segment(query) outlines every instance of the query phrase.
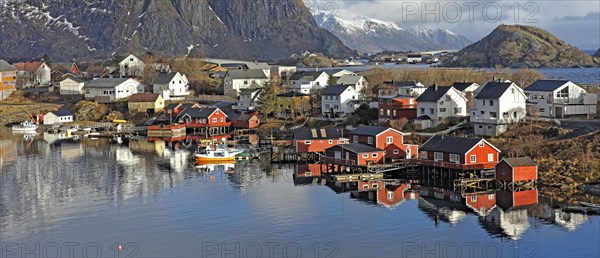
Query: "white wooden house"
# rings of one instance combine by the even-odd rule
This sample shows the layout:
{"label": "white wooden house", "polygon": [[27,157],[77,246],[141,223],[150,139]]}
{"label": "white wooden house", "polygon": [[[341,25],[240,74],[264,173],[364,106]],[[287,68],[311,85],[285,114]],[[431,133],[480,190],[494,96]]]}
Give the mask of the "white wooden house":
{"label": "white wooden house", "polygon": [[60,110],[49,112],[43,116],[43,124],[45,125],[49,125],[66,123],[73,122],[73,114],[67,110],[63,109],[60,109]]}
{"label": "white wooden house", "polygon": [[120,76],[123,77],[142,77],[144,73],[145,65],[144,60],[141,58],[133,54],[130,54],[120,62],[119,61],[119,66]]}
{"label": "white wooden house", "polygon": [[419,126],[422,128],[434,127],[445,122],[448,118],[457,117],[463,117],[467,116],[467,99],[464,94],[451,86],[439,86],[435,85],[428,88],[416,99],[417,105],[417,120],[415,120],[420,122]]}
{"label": "white wooden house", "polygon": [[336,83],[342,85],[349,85],[353,87],[359,94],[361,96],[365,95],[364,94],[364,90],[369,88],[368,87],[368,82],[364,76],[356,75],[352,75],[348,76],[342,76],[337,79]]}
{"label": "white wooden house", "polygon": [[239,99],[237,103],[233,108],[233,109],[238,110],[248,111],[252,111],[257,110],[259,97],[263,90],[262,88],[251,88],[247,89],[242,89],[240,92]]}
{"label": "white wooden house", "polygon": [[84,94],[86,99],[93,99],[99,102],[109,103],[126,98],[134,94],[144,92],[145,86],[137,80],[130,78],[100,78],[85,82],[84,89],[85,93]]}
{"label": "white wooden house", "polygon": [[471,111],[470,120],[474,128],[475,135],[497,136],[507,131],[509,124],[517,123],[523,120],[526,114],[526,102],[527,98],[523,90],[517,85],[511,82],[487,82],[475,97],[474,107]]}
{"label": "white wooden house", "polygon": [[16,84],[17,88],[27,88],[35,86],[46,86],[51,84],[51,75],[52,71],[49,65],[42,61],[37,62],[25,62],[17,63],[13,64],[17,71],[17,76]]}
{"label": "white wooden house", "polygon": [[353,113],[355,109],[354,103],[358,100],[359,96],[356,90],[350,85],[331,85],[323,89],[321,93],[321,97],[322,113],[324,117],[329,117],[344,116]]}
{"label": "white wooden house", "polygon": [[527,106],[527,110],[530,115],[555,118],[556,117],[561,118],[574,115],[592,115],[597,113],[597,95],[587,93],[587,91],[581,87],[570,81],[560,80],[538,80],[525,89],[525,93],[528,97]]}
{"label": "white wooden house", "polygon": [[328,85],[330,77],[326,72],[312,71],[301,71],[297,72],[291,76],[290,81],[288,87],[292,90],[305,94],[311,94],[311,91],[318,90],[322,89]]}
{"label": "white wooden house", "polygon": [[226,74],[224,78],[224,95],[236,97],[239,95],[240,90],[250,88],[254,88],[263,87],[270,80],[262,69],[250,69],[248,70],[229,70]]}
{"label": "white wooden house", "polygon": [[161,95],[164,100],[177,99],[183,99],[190,95],[189,86],[189,82],[186,76],[178,72],[167,72],[163,73],[159,73],[157,77],[153,80],[153,93]]}
{"label": "white wooden house", "polygon": [[84,81],[78,78],[74,77],[69,77],[59,83],[60,87],[59,92],[60,95],[82,95],[84,94],[84,90],[83,88],[85,84]]}

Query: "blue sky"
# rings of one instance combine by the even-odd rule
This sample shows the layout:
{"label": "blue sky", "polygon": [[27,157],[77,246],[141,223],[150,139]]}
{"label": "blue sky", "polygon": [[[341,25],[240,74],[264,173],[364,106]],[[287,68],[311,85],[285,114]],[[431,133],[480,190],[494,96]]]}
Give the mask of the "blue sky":
{"label": "blue sky", "polygon": [[370,0],[346,0],[342,1],[328,0],[304,0],[307,6],[323,10],[344,18],[350,18],[360,15],[375,18],[386,21],[392,21],[403,27],[444,28],[463,35],[475,42],[487,34],[500,24],[519,24],[537,26],[550,32],[572,45],[584,50],[600,49],[600,0],[567,0],[523,1],[519,0],[501,1],[480,1],[476,0],[458,1],[449,0],[429,1]]}

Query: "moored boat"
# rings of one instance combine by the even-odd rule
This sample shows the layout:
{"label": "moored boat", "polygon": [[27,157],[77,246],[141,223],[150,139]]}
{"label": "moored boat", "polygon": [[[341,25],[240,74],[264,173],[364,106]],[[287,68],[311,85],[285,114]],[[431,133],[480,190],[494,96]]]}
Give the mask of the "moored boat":
{"label": "moored boat", "polygon": [[20,124],[21,125],[16,125],[12,127],[12,131],[17,132],[35,132],[38,127],[34,122],[30,121],[25,121]]}
{"label": "moored boat", "polygon": [[194,156],[197,162],[200,163],[223,162],[234,161],[236,156],[244,151],[241,150],[224,148],[218,147],[213,150],[210,146],[205,149],[203,153],[195,153]]}
{"label": "moored boat", "polygon": [[581,205],[586,207],[590,207],[600,209],[600,204],[597,204],[585,202],[580,202]]}

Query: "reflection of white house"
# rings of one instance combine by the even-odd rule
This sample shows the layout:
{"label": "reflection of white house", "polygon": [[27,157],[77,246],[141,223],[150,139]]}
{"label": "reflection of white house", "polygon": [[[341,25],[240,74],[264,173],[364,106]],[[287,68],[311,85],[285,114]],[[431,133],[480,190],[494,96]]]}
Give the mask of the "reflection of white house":
{"label": "reflection of white house", "polygon": [[352,86],[348,85],[331,85],[322,90],[321,95],[322,113],[324,117],[332,117],[335,115],[344,116],[353,113],[355,110],[354,106],[353,101],[358,99],[358,93]]}
{"label": "reflection of white house", "polygon": [[144,92],[145,86],[137,80],[129,78],[99,78],[86,82],[84,87],[86,99],[94,99],[99,102],[103,102],[107,103],[112,102],[129,97],[134,94]]}
{"label": "reflection of white house", "polygon": [[570,213],[565,212],[559,209],[555,209],[554,212],[554,216],[555,214],[554,220],[556,224],[563,227],[569,231],[573,231],[583,224],[587,221],[587,215],[584,214]]}
{"label": "reflection of white house", "polygon": [[224,78],[224,94],[229,96],[233,96],[238,97],[240,90],[250,88],[256,88],[264,86],[268,82],[269,78],[265,74],[263,70],[257,69],[252,69],[248,70],[229,70]]}
{"label": "reflection of white house", "polygon": [[178,72],[164,72],[166,73],[161,73],[154,79],[153,84],[153,93],[160,94],[164,100],[175,99],[182,99],[190,95],[189,86],[189,82],[186,76]]}
{"label": "reflection of white house", "polygon": [[530,115],[537,114],[543,117],[557,117],[562,118],[571,115],[589,115],[596,114],[597,95],[593,94],[588,94],[586,90],[570,81],[556,80],[538,80],[525,89],[525,93],[528,97],[527,102],[527,110]]}
{"label": "reflection of white house", "polygon": [[74,77],[70,77],[60,82],[60,89],[59,91],[60,95],[83,95],[84,93],[83,89],[84,85],[84,81],[78,78]]}
{"label": "reflection of white house", "polygon": [[173,150],[166,148],[165,147],[164,153],[164,157],[168,159],[171,167],[174,170],[178,173],[182,173],[187,167],[190,154],[190,152],[181,150]]}
{"label": "reflection of white house", "polygon": [[297,72],[291,76],[289,84],[290,89],[304,94],[310,94],[312,90],[319,90],[329,85],[329,81],[330,77],[326,72],[312,71],[301,71]]}
{"label": "reflection of white house", "polygon": [[145,65],[143,59],[133,54],[130,54],[119,63],[119,69],[121,78],[122,77],[142,77],[144,73]]}
{"label": "reflection of white house", "polygon": [[466,107],[467,109],[467,99],[463,93],[450,86],[439,86],[435,85],[428,88],[416,99],[417,103],[417,113],[418,121],[421,121],[420,128],[426,128],[432,126],[434,127],[445,122],[446,119],[454,117],[465,117],[467,114]]}
{"label": "reflection of white house", "polygon": [[497,136],[503,133],[507,130],[509,124],[521,122],[525,117],[526,111],[526,98],[525,94],[521,88],[515,84],[510,82],[489,82],[476,94],[475,99],[474,107],[471,111],[471,115],[470,120],[473,126],[476,135]]}
{"label": "reflection of white house", "polygon": [[505,211],[497,207],[486,216],[481,218],[501,229],[503,233],[509,236],[513,240],[519,240],[529,227],[528,217],[526,209],[520,209]]}

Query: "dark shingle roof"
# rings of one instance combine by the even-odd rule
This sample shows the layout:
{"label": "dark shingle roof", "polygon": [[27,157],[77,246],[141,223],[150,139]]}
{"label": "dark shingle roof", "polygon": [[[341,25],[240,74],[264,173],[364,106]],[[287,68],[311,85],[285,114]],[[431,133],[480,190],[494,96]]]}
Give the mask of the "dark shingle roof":
{"label": "dark shingle roof", "polygon": [[452,87],[453,86],[437,86],[437,90],[436,91],[436,86],[432,86],[430,87],[429,87],[418,97],[416,101],[419,102],[436,102],[446,94]]}
{"label": "dark shingle roof", "polygon": [[233,79],[267,79],[267,77],[264,72],[263,70],[257,69],[250,69],[248,70],[230,70],[226,73]]}
{"label": "dark shingle roof", "polygon": [[530,91],[537,91],[552,92],[570,81],[566,80],[537,80],[537,81],[527,87],[525,90]]}
{"label": "dark shingle roof", "polygon": [[188,115],[192,118],[207,118],[214,112],[219,108],[186,108],[186,109],[182,111],[179,117],[182,117],[187,114]]}
{"label": "dark shingle roof", "polygon": [[293,74],[290,78],[290,80],[298,80],[304,77],[311,77],[312,79],[313,80],[317,78],[322,74],[325,72],[319,71],[301,71]]}
{"label": "dark shingle roof", "polygon": [[338,96],[348,89],[348,88],[352,86],[346,85],[332,85],[328,86],[322,90],[321,95],[333,95]]}
{"label": "dark shingle roof", "polygon": [[306,94],[299,92],[294,91],[290,91],[282,94],[277,95],[277,97],[300,97],[311,96],[310,94]]}
{"label": "dark shingle roof", "polygon": [[371,126],[359,125],[357,128],[349,132],[352,134],[357,135],[370,135],[374,136],[379,134],[391,128],[386,127],[374,126],[373,126]]}
{"label": "dark shingle roof", "polygon": [[474,84],[475,83],[467,82],[456,82],[451,86],[458,90],[462,92],[463,91],[470,86]]}
{"label": "dark shingle roof", "polygon": [[[315,128],[301,127],[303,128],[298,128],[294,130],[293,135],[293,139],[298,140],[308,140],[329,139],[339,139],[340,135],[337,129],[329,127],[327,128]],[[322,134],[324,130],[325,134]]]}
{"label": "dark shingle roof", "polygon": [[504,158],[503,160],[511,166],[513,167],[532,166],[537,166],[537,165],[531,158],[527,157],[520,157],[516,158]]}
{"label": "dark shingle roof", "polygon": [[100,78],[85,82],[85,87],[104,88],[113,88],[129,80],[129,78]]}
{"label": "dark shingle roof", "polygon": [[501,97],[510,87],[513,84],[509,82],[488,82],[483,88],[476,96],[475,98],[478,99],[497,99]]}
{"label": "dark shingle roof", "polygon": [[443,136],[436,135],[432,137],[421,146],[418,150],[429,151],[442,152],[458,154],[465,154],[482,140],[481,138],[475,138],[459,137],[443,135]]}
{"label": "dark shingle roof", "polygon": [[163,72],[164,73],[159,73],[157,77],[154,79],[153,84],[169,84],[174,77],[176,76],[177,72],[171,72],[167,73]]}
{"label": "dark shingle roof", "polygon": [[330,148],[339,147],[349,151],[355,153],[374,152],[383,151],[379,149],[369,145],[358,143],[351,143],[349,144],[339,144]]}
{"label": "dark shingle roof", "polygon": [[387,81],[389,82],[384,82],[385,85],[392,85],[398,87],[410,87],[408,86],[416,87],[420,87],[422,86],[418,86],[416,81]]}
{"label": "dark shingle roof", "polygon": [[71,112],[65,109],[60,109],[58,110],[50,112],[57,116],[61,117],[62,116],[71,116],[72,114]]}

